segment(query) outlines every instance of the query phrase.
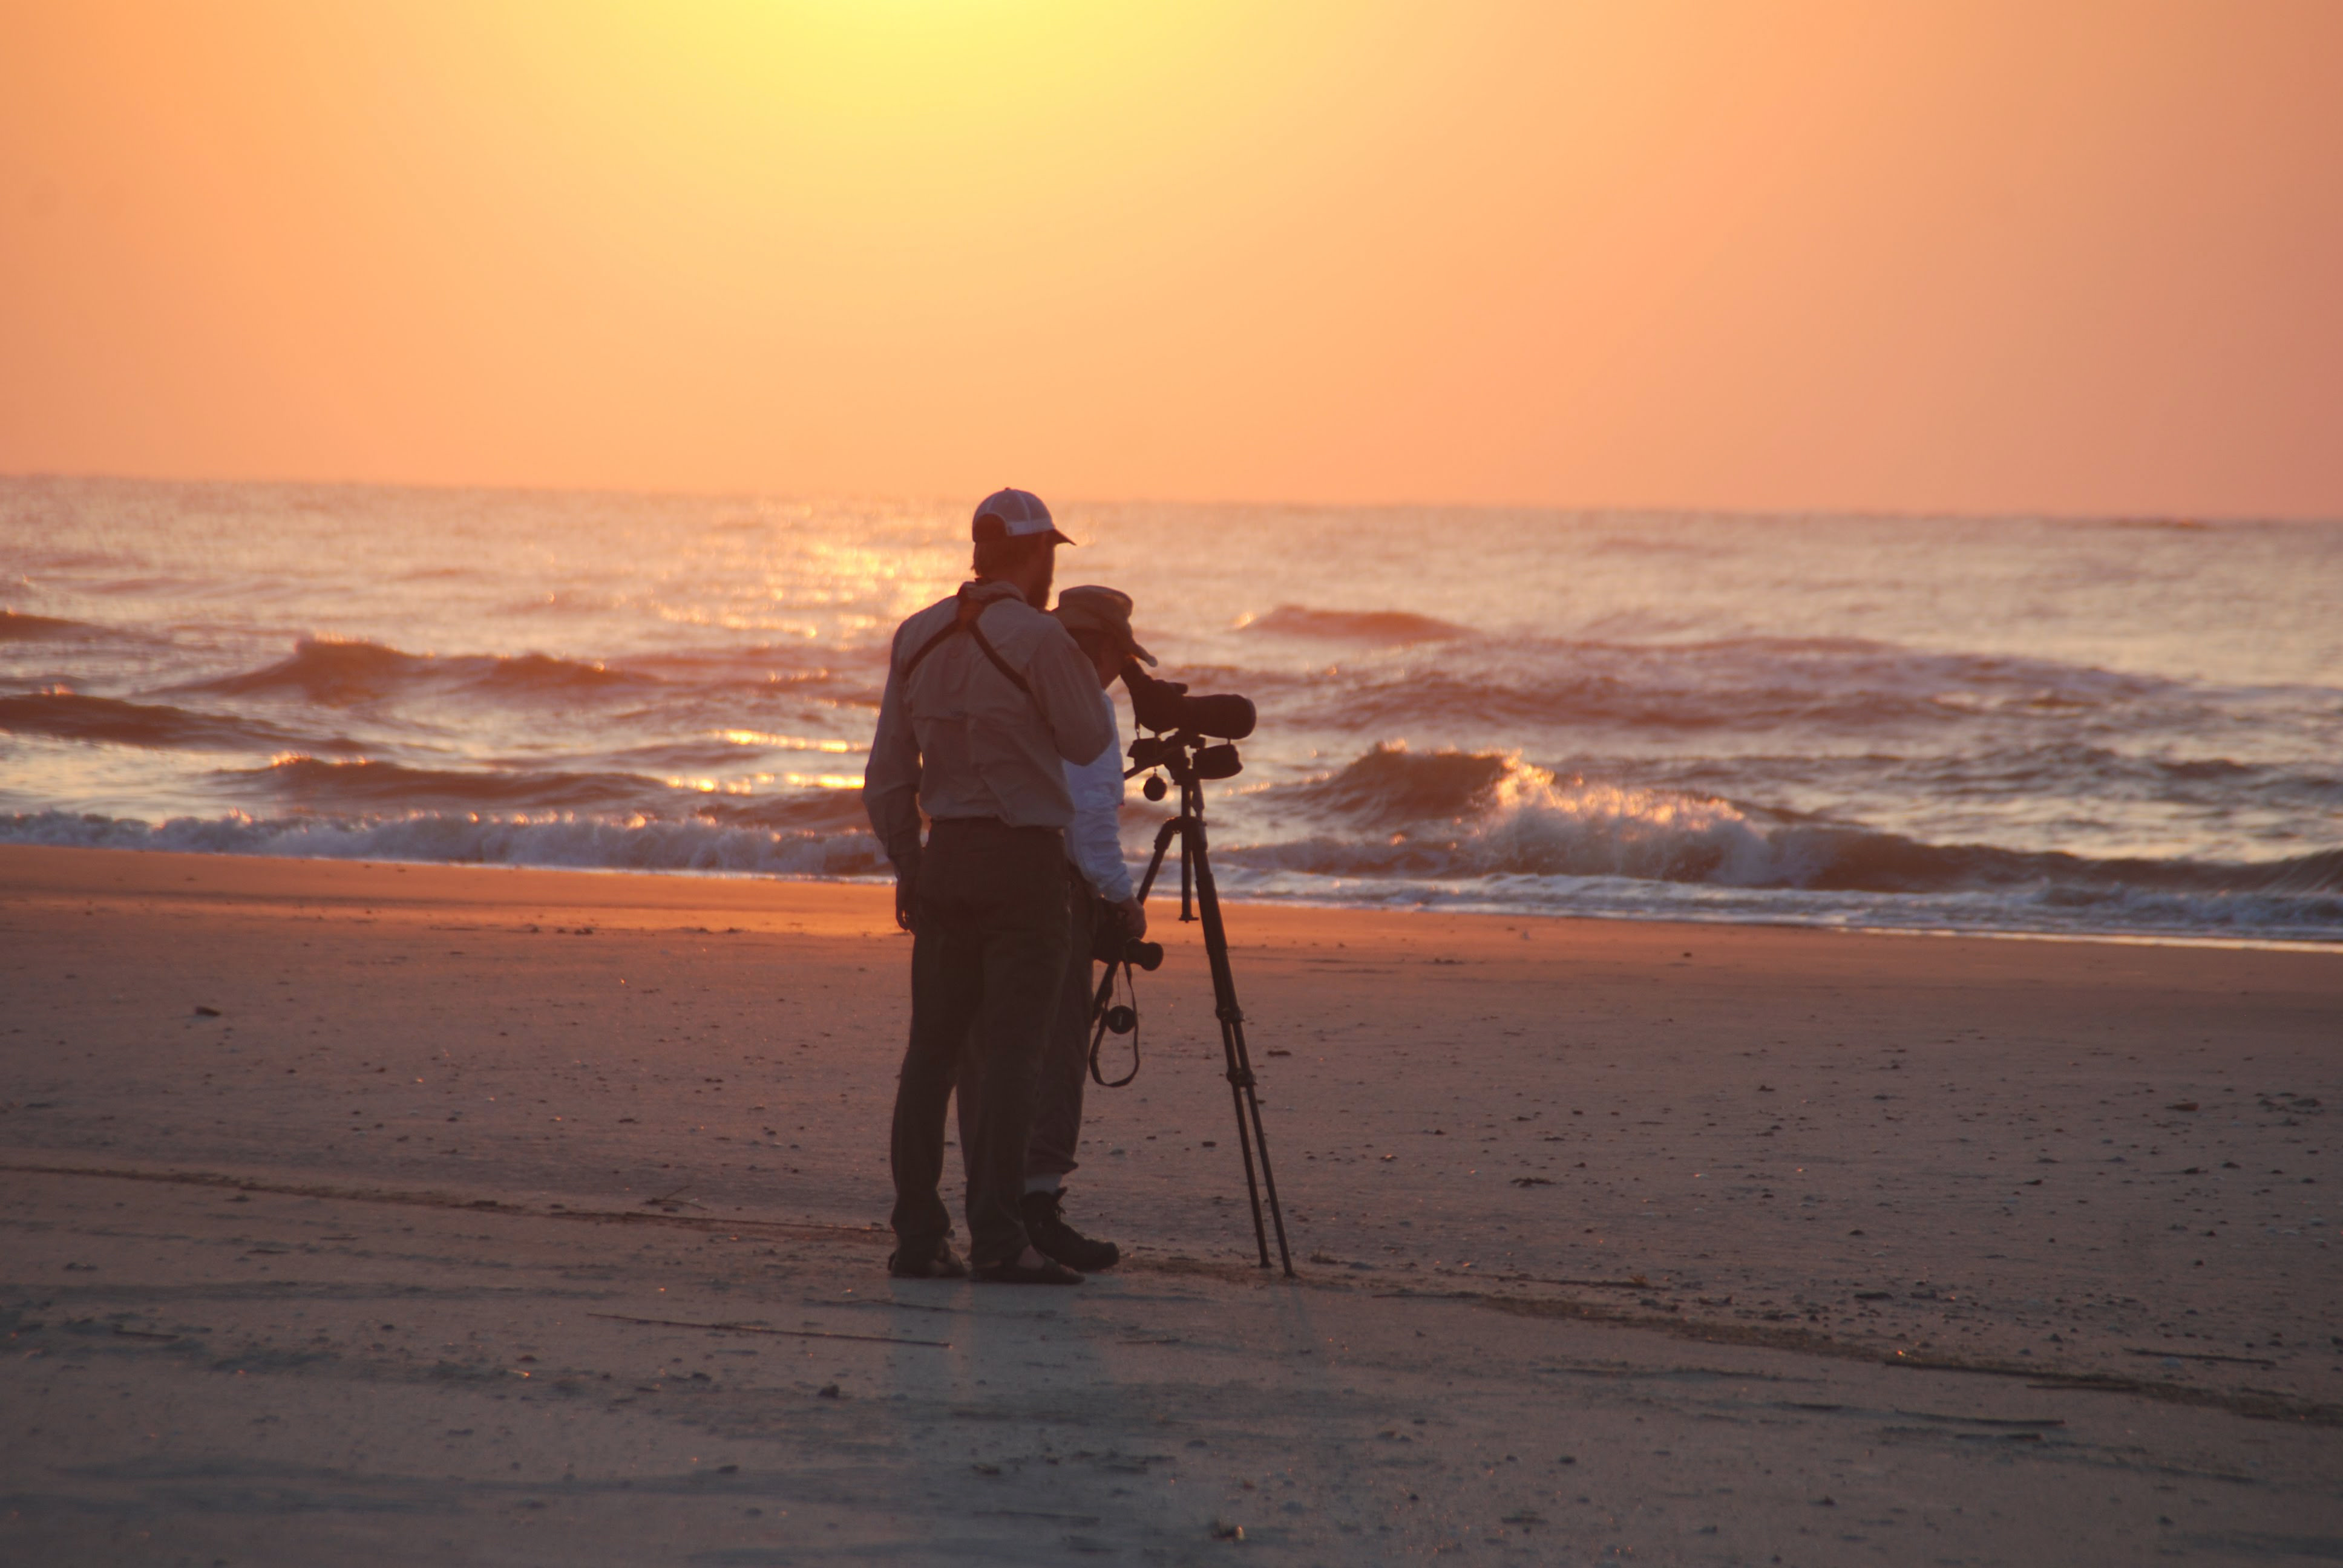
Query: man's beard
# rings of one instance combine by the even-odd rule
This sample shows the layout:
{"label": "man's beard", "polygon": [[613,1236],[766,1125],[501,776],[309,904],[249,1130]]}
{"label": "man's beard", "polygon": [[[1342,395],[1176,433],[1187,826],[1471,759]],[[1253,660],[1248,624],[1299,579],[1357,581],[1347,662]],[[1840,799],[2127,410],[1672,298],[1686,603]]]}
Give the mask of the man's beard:
{"label": "man's beard", "polygon": [[1028,597],[1032,608],[1044,612],[1048,611],[1054,578],[1054,547],[1044,556],[1044,565],[1036,587]]}

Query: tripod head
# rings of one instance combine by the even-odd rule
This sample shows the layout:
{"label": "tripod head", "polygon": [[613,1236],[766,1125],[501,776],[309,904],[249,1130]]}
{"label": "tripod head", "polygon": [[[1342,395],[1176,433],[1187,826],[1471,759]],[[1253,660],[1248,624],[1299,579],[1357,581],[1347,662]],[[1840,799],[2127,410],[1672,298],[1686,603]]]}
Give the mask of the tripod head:
{"label": "tripod head", "polygon": [[1129,751],[1132,764],[1124,776],[1151,773],[1141,790],[1150,800],[1161,800],[1169,790],[1156,770],[1166,771],[1182,789],[1182,810],[1188,809],[1190,792],[1203,781],[1232,778],[1242,771],[1242,761],[1233,743],[1214,740],[1192,729],[1178,729],[1167,735],[1144,736],[1133,740]]}

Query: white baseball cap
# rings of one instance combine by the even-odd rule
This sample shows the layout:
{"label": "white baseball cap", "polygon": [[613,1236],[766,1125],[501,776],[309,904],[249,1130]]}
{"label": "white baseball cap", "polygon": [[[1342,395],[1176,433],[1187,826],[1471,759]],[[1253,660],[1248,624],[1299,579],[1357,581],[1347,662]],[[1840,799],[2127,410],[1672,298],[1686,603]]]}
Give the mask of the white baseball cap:
{"label": "white baseball cap", "polygon": [[971,538],[980,544],[1001,539],[1045,536],[1056,543],[1071,545],[1075,542],[1056,529],[1049,509],[1037,495],[1019,488],[1002,488],[987,497],[977,508],[972,520]]}

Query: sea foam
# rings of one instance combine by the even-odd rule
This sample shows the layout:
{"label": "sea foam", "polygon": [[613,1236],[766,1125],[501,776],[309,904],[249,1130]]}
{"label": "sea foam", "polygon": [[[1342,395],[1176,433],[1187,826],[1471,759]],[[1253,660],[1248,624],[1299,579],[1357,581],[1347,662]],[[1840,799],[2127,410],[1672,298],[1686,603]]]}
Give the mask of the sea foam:
{"label": "sea foam", "polygon": [[867,833],[818,833],[780,831],[699,821],[608,821],[566,818],[534,819],[422,812],[379,819],[252,817],[177,818],[161,822],[53,811],[0,816],[0,843],[356,859],[656,871],[729,872],[796,876],[866,877],[886,869],[875,840]]}

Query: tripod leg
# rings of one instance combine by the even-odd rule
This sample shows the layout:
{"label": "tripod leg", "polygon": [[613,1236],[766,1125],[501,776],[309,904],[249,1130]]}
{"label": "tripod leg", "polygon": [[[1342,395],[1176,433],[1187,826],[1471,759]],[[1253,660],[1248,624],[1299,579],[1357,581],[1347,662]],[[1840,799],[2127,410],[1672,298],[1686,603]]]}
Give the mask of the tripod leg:
{"label": "tripod leg", "polygon": [[[1259,1153],[1271,1220],[1276,1231],[1281,1264],[1288,1278],[1293,1275],[1288,1242],[1266,1146],[1266,1139],[1241,1020],[1232,1020],[1229,1027],[1232,1037],[1233,1053],[1243,1073],[1243,1107],[1240,1112],[1241,1127],[1245,1111],[1250,1111],[1252,1139]],[[1256,1201],[1254,1214],[1258,1242],[1261,1219],[1259,1205]],[[1267,1267],[1265,1246],[1262,1251],[1262,1266]]]}
{"label": "tripod leg", "polygon": [[1185,923],[1195,919],[1192,891],[1192,869],[1188,850],[1190,842],[1183,839],[1181,866],[1181,920]]}
{"label": "tripod leg", "polygon": [[[1236,994],[1215,883],[1210,867],[1205,827],[1200,815],[1193,819],[1188,833],[1186,859],[1192,861],[1208,956],[1223,1036],[1224,1053],[1237,1121],[1262,1268],[1270,1266],[1263,1222],[1262,1197],[1265,1189],[1284,1274],[1293,1277],[1288,1241],[1277,1195]],[[1254,1184],[1254,1154],[1258,1153],[1260,1186]]]}
{"label": "tripod leg", "polygon": [[1175,817],[1162,824],[1157,834],[1151,860],[1143,878],[1139,884],[1136,898],[1143,904],[1159,874],[1171,841],[1182,832],[1185,819]]}
{"label": "tripod leg", "polygon": [[1239,1143],[1247,1186],[1260,1264],[1264,1270],[1270,1265],[1263,1220],[1261,1190],[1256,1178],[1252,1136],[1247,1121],[1244,1097],[1248,1085],[1236,1063],[1238,1048],[1231,1021],[1224,1013],[1222,1021],[1224,1053],[1239,1137]]}

